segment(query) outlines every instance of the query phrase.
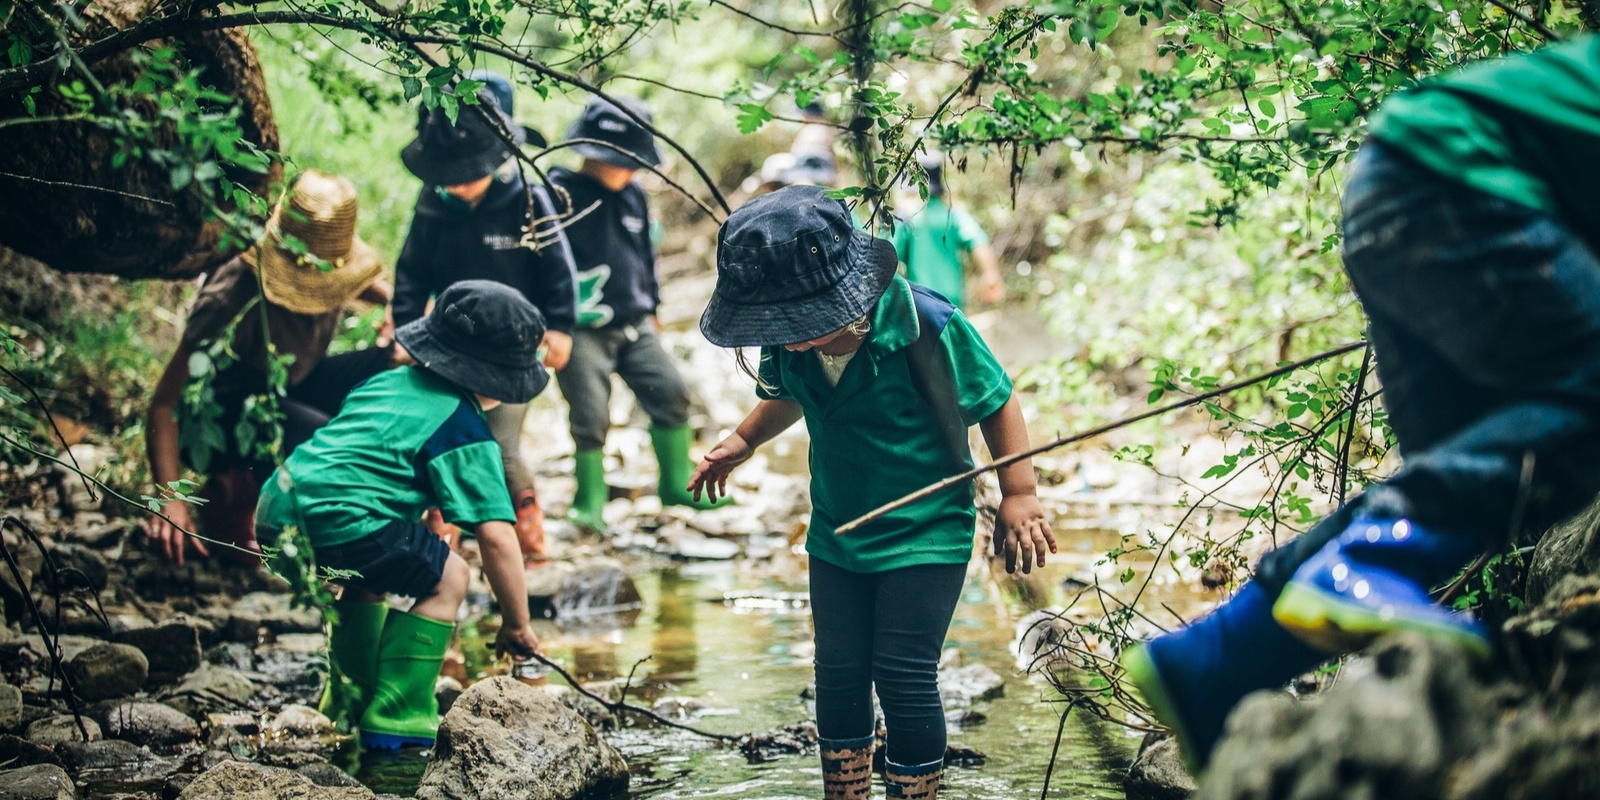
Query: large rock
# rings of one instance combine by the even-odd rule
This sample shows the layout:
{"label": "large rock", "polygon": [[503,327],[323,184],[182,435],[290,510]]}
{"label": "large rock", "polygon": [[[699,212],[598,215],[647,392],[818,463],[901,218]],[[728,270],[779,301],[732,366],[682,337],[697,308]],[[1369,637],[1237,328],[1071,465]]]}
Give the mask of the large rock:
{"label": "large rock", "polygon": [[77,778],[89,784],[113,781],[123,784],[163,781],[184,767],[182,760],[168,760],[154,754],[149,749],[127,741],[115,740],[100,740],[92,742],[70,742],[56,746],[57,753]]}
{"label": "large rock", "polygon": [[88,718],[79,719],[71,715],[54,715],[36,721],[30,724],[25,735],[28,740],[43,747],[53,748],[57,745],[72,742],[96,741],[102,738],[102,732],[96,720]]}
{"label": "large rock", "polygon": [[166,623],[158,626],[125,630],[113,635],[112,642],[130,645],[138,649],[145,655],[151,676],[175,677],[197,669],[201,664],[201,649],[198,629],[193,623],[185,621]]}
{"label": "large rock", "polygon": [[109,703],[95,710],[105,735],[113,738],[162,747],[184,744],[198,740],[201,734],[199,727],[192,718],[164,704],[147,702],[119,702]]}
{"label": "large rock", "polygon": [[968,705],[977,701],[991,700],[1004,695],[1004,681],[998,673],[989,666],[980,663],[942,670],[938,677],[940,695],[946,707]]}
{"label": "large rock", "polygon": [[601,797],[625,790],[630,775],[619,751],[601,739],[591,726],[556,697],[509,677],[498,677],[474,684],[457,701],[442,723],[433,756],[416,795],[419,800],[497,800],[501,798],[524,798],[528,800],[569,800],[592,792]]}
{"label": "large rock", "polygon": [[148,675],[148,662],[142,652],[133,646],[113,643],[101,643],[86,650],[66,662],[65,668],[76,692],[86,700],[94,701],[122,697],[133,694],[142,686]]}
{"label": "large rock", "polygon": [[1185,800],[1196,790],[1196,783],[1183,764],[1176,741],[1172,736],[1157,734],[1146,735],[1130,767],[1123,786],[1128,800]]}
{"label": "large rock", "polygon": [[556,562],[527,572],[527,583],[531,609],[535,615],[569,620],[637,610],[642,602],[636,584],[621,563],[608,558],[591,558],[576,563]]}
{"label": "large rock", "polygon": [[291,608],[289,595],[267,592],[253,592],[240,598],[232,607],[228,627],[228,637],[235,641],[254,642],[262,629],[274,634],[289,633],[316,633],[323,629],[322,615],[315,610]]}
{"label": "large rock", "polygon": [[372,800],[375,796],[372,791],[363,787],[334,787],[320,786],[307,777],[292,770],[234,761],[227,761],[213,767],[190,783],[177,796],[178,800],[330,800]]}
{"label": "large rock", "polygon": [[0,732],[9,732],[17,730],[23,724],[24,710],[22,691],[17,687],[6,684],[0,684]]}
{"label": "large rock", "polygon": [[0,800],[73,800],[77,797],[73,779],[59,766],[48,764],[40,764],[0,771]]}
{"label": "large rock", "polygon": [[248,707],[259,691],[256,683],[246,674],[237,670],[207,665],[189,674],[180,683],[161,692],[158,699],[194,719],[211,712],[240,710]]}

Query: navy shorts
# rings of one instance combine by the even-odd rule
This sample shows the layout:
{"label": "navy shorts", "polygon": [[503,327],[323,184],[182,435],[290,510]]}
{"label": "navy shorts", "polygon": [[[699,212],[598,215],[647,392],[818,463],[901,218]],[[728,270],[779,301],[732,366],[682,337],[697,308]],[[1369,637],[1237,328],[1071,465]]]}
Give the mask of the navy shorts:
{"label": "navy shorts", "polygon": [[347,587],[375,594],[393,594],[421,599],[431,594],[441,579],[445,563],[451,552],[448,545],[420,522],[393,521],[376,531],[351,542],[314,549],[317,566],[359,572],[359,577],[338,581]]}

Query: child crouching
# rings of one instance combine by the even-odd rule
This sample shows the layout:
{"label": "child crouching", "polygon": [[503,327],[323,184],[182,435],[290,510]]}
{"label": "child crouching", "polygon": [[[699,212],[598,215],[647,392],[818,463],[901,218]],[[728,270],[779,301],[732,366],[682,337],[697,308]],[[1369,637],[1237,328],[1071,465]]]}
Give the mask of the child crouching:
{"label": "child crouching", "polygon": [[[266,482],[257,513],[260,541],[273,543],[289,526],[297,526],[312,546],[317,566],[349,571],[329,634],[330,660],[355,688],[355,702],[336,704],[331,686],[323,706],[357,724],[366,747],[432,746],[440,722],[433,688],[471,578],[468,564],[419,521],[427,508],[438,507],[448,521],[477,532],[487,578],[504,614],[495,649],[518,658],[530,658],[540,645],[530,627],[522,565],[499,449],[482,414],[503,402],[526,403],[543,389],[550,378],[535,354],[546,328],[541,314],[515,290],[488,280],[455,283],[439,296],[434,313],[397,329],[395,338],[417,363],[377,375],[353,392],[333,419],[278,468]],[[409,612],[389,611],[385,595],[416,597]]]}

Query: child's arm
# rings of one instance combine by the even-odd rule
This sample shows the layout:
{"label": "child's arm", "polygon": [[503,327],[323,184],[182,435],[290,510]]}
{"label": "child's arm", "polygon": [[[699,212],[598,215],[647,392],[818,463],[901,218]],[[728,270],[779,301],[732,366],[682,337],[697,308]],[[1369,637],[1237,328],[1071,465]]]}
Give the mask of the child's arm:
{"label": "child's arm", "polygon": [[[1039,568],[1046,564],[1046,547],[1051,554],[1057,552],[1057,545],[1036,495],[1036,485],[1031,459],[1023,459],[997,471],[1002,497],[996,521],[996,529],[993,541],[995,555],[1004,553],[1007,572],[1015,572],[1019,562],[1024,573],[1030,572],[1036,561]],[[997,460],[1028,449],[1027,431],[1019,403],[1013,394],[1000,409],[980,422],[979,426],[993,459]]]}
{"label": "child's arm", "polygon": [[512,524],[502,521],[487,521],[476,527],[484,573],[501,608],[502,625],[495,642],[496,654],[508,654],[519,661],[530,658],[540,649],[539,639],[529,626],[530,615],[521,550]]}
{"label": "child's arm", "polygon": [[998,255],[991,244],[986,243],[973,248],[972,255],[980,274],[981,297],[986,303],[997,304],[1004,300],[1005,290],[1003,279],[1000,271]]}
{"label": "child's arm", "polygon": [[698,502],[703,488],[713,502],[720,496],[726,496],[726,480],[734,467],[750,458],[756,448],[770,440],[802,418],[803,413],[798,402],[787,399],[763,399],[733,433],[720,442],[702,459],[691,476],[688,488]]}

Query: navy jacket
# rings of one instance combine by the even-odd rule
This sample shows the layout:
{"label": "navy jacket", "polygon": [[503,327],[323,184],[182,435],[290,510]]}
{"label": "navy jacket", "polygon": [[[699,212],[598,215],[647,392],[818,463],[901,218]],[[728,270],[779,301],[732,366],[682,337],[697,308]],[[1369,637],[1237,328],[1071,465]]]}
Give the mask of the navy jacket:
{"label": "navy jacket", "polygon": [[521,244],[526,202],[521,177],[508,181],[496,180],[475,208],[443,194],[436,186],[423,186],[406,240],[397,263],[392,310],[396,326],[421,318],[430,299],[458,280],[481,279],[497,281],[517,289],[544,314],[549,329],[570,333],[576,322],[576,286],[572,253],[564,233],[555,229],[553,204],[543,186],[533,186],[534,211],[541,248],[536,252]]}
{"label": "navy jacket", "polygon": [[654,314],[659,303],[659,287],[655,270],[655,251],[650,237],[648,201],[643,190],[634,182],[615,193],[587,175],[560,167],[549,172],[550,182],[570,194],[574,216],[583,214],[566,229],[576,266],[579,284],[578,325],[593,328],[630,324],[643,316]]}

